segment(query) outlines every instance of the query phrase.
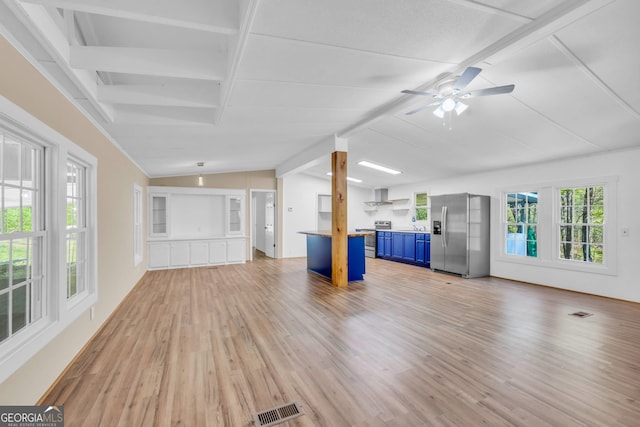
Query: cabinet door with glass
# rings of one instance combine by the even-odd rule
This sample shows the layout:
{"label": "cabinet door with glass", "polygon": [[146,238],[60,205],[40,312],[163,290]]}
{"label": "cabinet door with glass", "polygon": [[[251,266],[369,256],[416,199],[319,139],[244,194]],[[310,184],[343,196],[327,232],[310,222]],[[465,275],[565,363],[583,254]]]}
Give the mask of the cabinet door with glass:
{"label": "cabinet door with glass", "polygon": [[167,237],[169,233],[168,216],[168,207],[169,199],[168,194],[162,193],[149,193],[149,213],[150,217],[149,224],[149,237],[155,238],[160,237]]}
{"label": "cabinet door with glass", "polygon": [[244,216],[243,209],[243,197],[239,195],[228,195],[227,198],[227,235],[242,235],[244,227],[243,220]]}

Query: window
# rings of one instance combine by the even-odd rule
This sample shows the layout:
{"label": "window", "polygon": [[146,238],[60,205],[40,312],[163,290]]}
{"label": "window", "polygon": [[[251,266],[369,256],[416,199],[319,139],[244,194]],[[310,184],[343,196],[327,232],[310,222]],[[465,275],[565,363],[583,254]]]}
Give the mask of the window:
{"label": "window", "polygon": [[43,153],[43,149],[23,141],[0,129],[0,212],[0,344],[42,318],[45,311],[43,253],[45,231],[43,227],[44,207],[41,201],[42,176],[41,172]]}
{"label": "window", "polygon": [[134,266],[138,265],[142,262],[143,256],[142,242],[143,240],[143,220],[142,211],[143,207],[142,196],[142,189],[138,184],[134,184],[133,202],[134,206],[134,234],[133,238],[134,246]]}
{"label": "window", "polygon": [[559,195],[559,247],[559,259],[589,263],[603,264],[605,255],[605,209],[604,186],[587,186],[585,187],[559,188]]}
{"label": "window", "polygon": [[617,239],[615,231],[617,227],[617,177],[612,176],[603,177],[571,180],[555,183],[542,183],[536,186],[527,185],[533,191],[517,192],[507,188],[502,191],[501,244],[496,254],[497,260],[588,273],[617,275]]}
{"label": "window", "polygon": [[427,221],[428,217],[428,200],[427,193],[414,193],[415,211],[415,217],[416,221]]}
{"label": "window", "polygon": [[0,95],[0,384],[97,302],[97,192],[96,179],[97,163],[94,157]]}
{"label": "window", "polygon": [[533,257],[537,257],[538,247],[538,192],[515,192],[513,193],[507,193],[505,199],[506,202],[504,220],[505,218],[505,253],[509,255]]}
{"label": "window", "polygon": [[67,189],[66,210],[66,265],[67,297],[69,299],[86,291],[86,262],[87,258],[86,243],[87,238],[86,217],[86,198],[85,187],[86,167],[70,159],[67,163],[66,184]]}

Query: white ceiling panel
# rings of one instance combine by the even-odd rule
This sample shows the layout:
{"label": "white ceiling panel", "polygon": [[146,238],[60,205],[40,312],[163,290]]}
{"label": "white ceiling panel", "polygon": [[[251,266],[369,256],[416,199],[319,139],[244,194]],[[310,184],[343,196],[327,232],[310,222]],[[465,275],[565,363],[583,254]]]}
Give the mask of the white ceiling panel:
{"label": "white ceiling panel", "polygon": [[[557,34],[558,38],[613,92],[631,106],[636,112],[640,112],[640,79],[637,74],[640,69],[640,56],[637,52],[640,35],[640,26],[637,21],[640,16],[640,2],[636,0],[616,0],[599,11],[586,17],[582,20],[565,28]],[[594,37],[584,37],[591,32]]]}
{"label": "white ceiling panel", "polygon": [[[495,8],[498,10],[510,12],[514,14],[533,19],[534,18],[538,17],[558,3],[558,0],[543,0],[533,1],[511,0],[478,0],[477,3]],[[461,0],[470,3],[476,3],[475,1],[469,0]]]}
{"label": "white ceiling panel", "polygon": [[[226,0],[185,0],[180,2],[77,0],[6,0],[0,3],[0,29],[18,50],[41,61],[50,78],[79,104],[151,177],[290,167],[288,159],[303,158],[306,150],[334,135],[349,139],[349,174],[366,181],[361,185],[373,188],[442,178],[448,176],[640,146],[640,55],[634,54],[640,37],[640,2],[633,0],[544,0],[532,2],[513,0]],[[430,98],[400,94],[403,89],[432,90],[446,78],[454,80],[470,65],[484,69],[464,90],[515,84],[513,93],[467,99],[468,110],[450,121],[433,116],[433,106],[408,117],[405,112],[434,101]],[[402,175],[391,176],[357,166],[356,161],[365,159],[402,170]],[[307,172],[323,178],[330,167],[328,155]],[[194,163],[204,160],[207,170],[199,170]]]}
{"label": "white ceiling panel", "polygon": [[385,54],[447,62],[459,62],[517,28],[518,20],[481,10],[463,2],[450,2],[434,0],[386,1],[354,0],[349,1],[333,0],[319,2],[312,0],[271,0],[261,4],[260,13],[251,32],[298,40],[304,40],[326,45],[347,47],[370,52],[380,52]]}
{"label": "white ceiling panel", "polygon": [[383,90],[388,93],[398,92],[407,86],[413,87],[423,82],[426,76],[436,75],[447,70],[451,65],[424,60],[367,52],[293,40],[282,39],[269,36],[252,35],[246,53],[247,57],[238,73],[238,79],[274,81],[282,81],[323,85],[356,87]]}
{"label": "white ceiling panel", "polygon": [[240,107],[236,108],[232,106],[227,109],[224,120],[223,126],[237,126],[249,123],[260,126],[269,126],[277,123],[280,125],[302,125],[324,123],[330,123],[339,128],[348,126],[352,122],[365,116],[368,110],[326,108],[319,112],[317,108],[263,107]]}
{"label": "white ceiling panel", "polygon": [[[524,49],[507,61],[486,72],[488,76],[504,81],[510,75],[517,76],[518,82],[513,94],[519,101],[561,127],[589,143],[605,149],[618,148],[638,143],[633,134],[627,134],[629,128],[634,128],[640,131],[640,117],[632,114],[622,105],[616,93],[599,83],[599,77],[588,69],[576,63],[573,55],[552,39],[546,39]],[[620,129],[621,122],[630,121],[630,127],[625,129]],[[592,120],[584,120],[588,116]]]}
{"label": "white ceiling panel", "polygon": [[396,93],[390,94],[386,91],[355,88],[349,87],[314,85],[283,82],[270,82],[250,80],[237,81],[230,103],[231,107],[273,107],[318,108],[357,109],[361,110],[386,101]]}

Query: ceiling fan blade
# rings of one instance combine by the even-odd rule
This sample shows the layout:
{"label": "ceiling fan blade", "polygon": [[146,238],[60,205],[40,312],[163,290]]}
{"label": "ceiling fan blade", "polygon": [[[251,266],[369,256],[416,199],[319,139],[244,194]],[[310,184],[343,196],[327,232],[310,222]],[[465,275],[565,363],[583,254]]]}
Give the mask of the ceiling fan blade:
{"label": "ceiling fan blade", "polygon": [[514,83],[510,85],[482,89],[471,91],[459,97],[459,98],[464,99],[475,97],[502,94],[511,93],[515,87]]}
{"label": "ceiling fan blade", "polygon": [[434,97],[439,95],[439,93],[435,92],[427,92],[411,90],[404,90],[400,93],[415,95],[425,96],[429,96]]}
{"label": "ceiling fan blade", "polygon": [[452,89],[458,92],[463,90],[482,70],[476,67],[467,67],[463,73],[458,79],[455,83]]}

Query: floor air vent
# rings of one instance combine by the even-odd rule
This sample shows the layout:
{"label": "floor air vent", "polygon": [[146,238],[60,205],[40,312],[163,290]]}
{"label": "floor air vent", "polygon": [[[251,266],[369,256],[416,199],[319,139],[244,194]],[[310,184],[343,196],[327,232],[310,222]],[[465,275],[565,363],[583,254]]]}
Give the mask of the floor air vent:
{"label": "floor air vent", "polygon": [[579,312],[571,313],[570,315],[582,318],[587,317],[592,315],[592,313],[582,312],[584,311],[577,311]]}
{"label": "floor air vent", "polygon": [[289,403],[282,406],[260,412],[254,415],[255,425],[262,427],[264,427],[276,425],[297,417],[304,414],[301,406],[296,402]]}

